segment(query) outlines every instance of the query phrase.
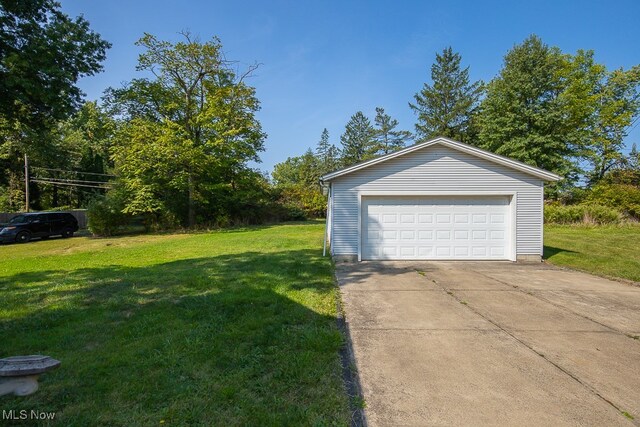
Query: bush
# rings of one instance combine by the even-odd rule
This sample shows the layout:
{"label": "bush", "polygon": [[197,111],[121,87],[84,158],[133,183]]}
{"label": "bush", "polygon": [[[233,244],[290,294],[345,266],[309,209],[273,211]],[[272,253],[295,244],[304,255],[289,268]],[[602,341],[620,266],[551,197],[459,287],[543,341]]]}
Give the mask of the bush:
{"label": "bush", "polygon": [[94,235],[99,236],[110,236],[123,228],[129,224],[131,217],[123,212],[124,204],[117,195],[110,192],[105,196],[101,196],[96,198],[91,201],[87,209],[88,230]]}
{"label": "bush", "polygon": [[616,209],[635,219],[640,219],[640,187],[628,184],[605,184],[596,185],[588,195],[588,200],[592,203],[605,206]]}
{"label": "bush", "polygon": [[582,223],[589,224],[612,224],[619,223],[622,217],[621,213],[617,210],[609,207],[595,204],[586,204],[565,206],[556,204],[547,204],[544,209],[544,222],[555,224],[578,224]]}
{"label": "bush", "polygon": [[613,208],[605,206],[599,205],[585,205],[584,221],[585,223],[602,224],[612,224],[619,223],[622,218],[622,214],[617,210]]}
{"label": "bush", "polygon": [[279,202],[289,210],[294,218],[298,215],[302,211],[304,218],[324,218],[326,214],[327,198],[323,195],[319,186],[292,185],[288,186],[279,187],[280,197]]}

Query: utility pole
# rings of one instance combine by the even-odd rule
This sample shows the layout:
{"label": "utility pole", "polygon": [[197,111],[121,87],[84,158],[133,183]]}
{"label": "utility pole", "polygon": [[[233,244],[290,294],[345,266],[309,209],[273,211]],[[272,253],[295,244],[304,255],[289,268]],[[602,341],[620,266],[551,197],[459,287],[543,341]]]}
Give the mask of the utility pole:
{"label": "utility pole", "polygon": [[27,154],[25,152],[24,159],[25,183],[25,212],[29,212],[30,203],[29,196],[29,167]]}

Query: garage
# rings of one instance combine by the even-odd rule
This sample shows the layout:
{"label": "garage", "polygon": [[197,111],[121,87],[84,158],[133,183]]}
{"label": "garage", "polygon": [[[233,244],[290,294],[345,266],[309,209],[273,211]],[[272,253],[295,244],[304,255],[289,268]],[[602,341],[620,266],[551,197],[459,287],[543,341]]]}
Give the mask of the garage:
{"label": "garage", "polygon": [[467,259],[471,260],[478,259],[504,260],[513,258],[510,252],[511,223],[509,211],[510,198],[506,196],[486,196],[482,197],[461,196],[457,197],[368,197],[363,199],[362,208],[363,248],[362,259],[367,260],[390,259]]}
{"label": "garage", "polygon": [[557,181],[560,177],[550,172],[456,141],[440,137],[373,159],[329,173],[320,178],[320,182],[328,196],[325,249],[338,261],[387,260],[488,260],[541,261],[543,248],[543,212],[545,183]]}

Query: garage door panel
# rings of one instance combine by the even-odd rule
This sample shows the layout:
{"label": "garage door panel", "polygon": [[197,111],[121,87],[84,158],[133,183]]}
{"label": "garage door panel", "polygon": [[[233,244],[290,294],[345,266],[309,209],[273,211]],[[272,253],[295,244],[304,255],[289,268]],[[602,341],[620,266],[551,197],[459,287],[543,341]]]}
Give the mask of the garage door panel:
{"label": "garage door panel", "polygon": [[403,256],[407,256],[412,257],[416,256],[416,247],[410,246],[409,247],[405,246],[401,246],[400,249],[400,255]]}
{"label": "garage door panel", "polygon": [[494,246],[490,248],[490,255],[493,256],[504,256],[505,254],[504,248],[502,247]]}
{"label": "garage door panel", "polygon": [[400,222],[403,224],[414,224],[415,222],[415,214],[411,213],[413,214],[401,214],[400,217]]}
{"label": "garage door panel", "polygon": [[432,241],[433,239],[433,231],[431,230],[418,230],[418,240],[423,242],[426,241]]}
{"label": "garage door panel", "polygon": [[504,230],[491,230],[490,233],[490,239],[493,240],[501,240],[501,241],[505,239],[505,234]]}
{"label": "garage door panel", "polygon": [[395,214],[383,214],[382,216],[381,214],[382,224],[396,224],[397,222],[397,215]]}
{"label": "garage door panel", "polygon": [[362,255],[364,259],[507,259],[511,227],[509,211],[509,198],[505,196],[493,197],[441,197],[401,198],[397,197],[363,198],[363,246]]}
{"label": "garage door panel", "polygon": [[436,246],[436,251],[435,255],[438,257],[443,257],[447,258],[451,257],[451,247],[447,246]]}
{"label": "garage door panel", "polygon": [[427,258],[433,256],[434,251],[432,246],[418,246],[418,257],[422,257]]}
{"label": "garage door panel", "polygon": [[449,230],[436,230],[436,239],[437,241],[450,240],[451,236],[451,231]]}
{"label": "garage door panel", "polygon": [[488,253],[487,248],[486,246],[472,246],[471,251],[472,249],[472,256],[482,257],[486,257]]}
{"label": "garage door panel", "polygon": [[454,222],[457,224],[468,224],[469,222],[469,214],[455,214],[454,217]]}
{"label": "garage door panel", "polygon": [[472,240],[477,241],[486,240],[487,238],[487,230],[481,230],[473,229],[472,232],[471,237],[472,235]]}
{"label": "garage door panel", "polygon": [[475,224],[485,224],[488,222],[487,219],[487,215],[485,214],[473,214],[472,217],[472,222]]}
{"label": "garage door panel", "polygon": [[468,240],[469,238],[469,231],[465,230],[454,230],[454,238],[456,241],[463,240]]}
{"label": "garage door panel", "polygon": [[401,230],[400,233],[400,239],[404,241],[409,240],[415,240],[415,236],[416,232],[413,230]]}
{"label": "garage door panel", "polygon": [[430,214],[418,214],[418,223],[423,224],[432,224],[434,219],[433,218],[433,214],[429,213]]}
{"label": "garage door panel", "polygon": [[491,223],[494,224],[504,224],[505,220],[505,215],[501,214],[492,214],[491,217]]}
{"label": "garage door panel", "polygon": [[438,213],[437,215],[436,213],[436,223],[441,224],[450,224],[451,222],[451,214]]}

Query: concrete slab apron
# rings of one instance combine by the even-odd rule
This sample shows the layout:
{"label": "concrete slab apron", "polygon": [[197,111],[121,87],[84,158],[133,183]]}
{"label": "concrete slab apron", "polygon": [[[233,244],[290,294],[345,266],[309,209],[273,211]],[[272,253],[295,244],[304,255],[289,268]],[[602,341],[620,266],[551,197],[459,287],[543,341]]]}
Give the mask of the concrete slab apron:
{"label": "concrete slab apron", "polygon": [[[560,363],[569,355],[554,356],[552,351],[545,355],[543,350],[561,345],[567,338],[561,334],[591,334],[602,339],[610,333],[606,327],[562,310],[516,290],[507,282],[445,264],[362,263],[338,266],[337,272],[360,380],[367,405],[365,412],[369,425],[631,425],[634,424],[597,392],[598,386],[605,394],[621,392],[624,388],[607,389],[609,381],[582,380]],[[601,346],[612,345],[626,354],[616,368],[623,369],[625,362],[637,369],[640,365],[630,350],[610,336]],[[580,357],[587,357],[592,365],[601,366],[602,361],[589,356],[591,342],[585,337],[586,348],[573,347]],[[621,406],[632,407],[629,401],[617,400]],[[504,300],[506,304],[495,304],[495,300]],[[502,268],[510,268],[513,264],[503,264]],[[634,398],[634,389],[626,389]],[[635,340],[622,336],[633,344]]]}

